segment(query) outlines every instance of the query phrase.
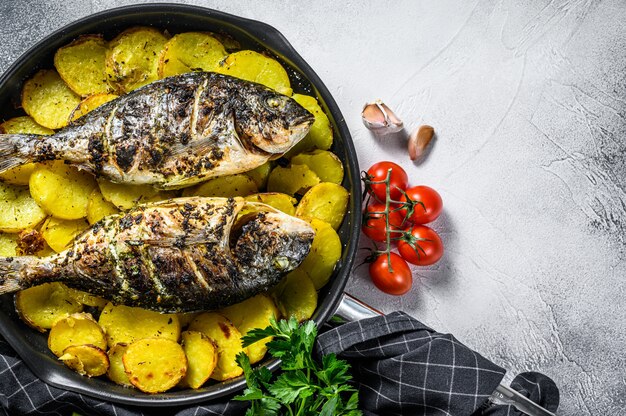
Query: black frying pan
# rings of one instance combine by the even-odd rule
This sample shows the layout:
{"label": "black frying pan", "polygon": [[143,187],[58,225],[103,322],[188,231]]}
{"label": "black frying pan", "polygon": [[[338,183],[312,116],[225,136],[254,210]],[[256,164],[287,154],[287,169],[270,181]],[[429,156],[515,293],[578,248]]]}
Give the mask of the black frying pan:
{"label": "black frying pan", "polygon": [[[276,29],[266,24],[201,7],[175,4],[144,4],[124,7],[98,13],[74,22],[49,35],[21,56],[0,78],[0,104],[2,117],[8,118],[22,113],[15,107],[20,101],[21,84],[40,68],[52,68],[54,52],[81,34],[100,33],[110,39],[128,27],[147,25],[177,33],[187,31],[210,31],[229,34],[241,43],[242,48],[270,52],[288,68],[294,92],[316,95],[334,127],[334,143],[331,150],[342,160],[345,168],[344,186],[350,191],[349,211],[338,233],[345,249],[330,282],[320,290],[318,306],[313,318],[320,325],[333,314],[341,300],[357,248],[361,217],[361,192],[358,163],[349,131],[339,108],[319,77]],[[0,332],[19,354],[34,373],[48,384],[108,401],[139,406],[172,406],[187,405],[217,398],[240,390],[246,382],[242,377],[204,387],[198,390],[181,390],[152,395],[119,386],[105,379],[90,379],[79,375],[60,364],[47,347],[47,336],[36,332],[22,323],[15,313],[12,295],[0,296]],[[278,367],[278,361],[269,359],[262,363],[272,370]]]}

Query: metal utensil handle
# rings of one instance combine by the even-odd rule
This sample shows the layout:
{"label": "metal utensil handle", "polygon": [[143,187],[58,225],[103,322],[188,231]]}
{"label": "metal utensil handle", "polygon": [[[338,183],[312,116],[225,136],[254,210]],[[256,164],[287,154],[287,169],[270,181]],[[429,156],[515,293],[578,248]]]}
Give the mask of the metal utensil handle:
{"label": "metal utensil handle", "polygon": [[[530,416],[556,416],[554,413],[550,412],[509,387],[502,384],[500,384],[489,399],[493,402],[502,402],[513,406],[518,410]],[[375,309],[349,294],[344,292],[341,301],[332,318],[333,322],[343,323],[383,315],[383,313]]]}

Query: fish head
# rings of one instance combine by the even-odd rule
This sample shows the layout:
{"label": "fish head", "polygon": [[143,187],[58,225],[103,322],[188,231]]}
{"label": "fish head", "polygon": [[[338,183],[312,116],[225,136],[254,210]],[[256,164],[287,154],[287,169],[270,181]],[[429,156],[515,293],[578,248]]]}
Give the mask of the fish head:
{"label": "fish head", "polygon": [[315,233],[311,225],[305,221],[291,216],[259,203],[247,203],[242,213],[232,228],[229,242],[232,253],[243,270],[250,270],[259,271],[267,277],[271,276],[279,277],[295,269],[304,259],[308,255]]}
{"label": "fish head", "polygon": [[235,124],[240,140],[244,140],[248,147],[253,146],[265,152],[275,155],[281,155],[285,153],[306,136],[315,120],[313,114],[297,103],[294,99],[257,84],[253,84],[254,92],[248,90],[248,93],[244,93],[242,103],[245,107],[244,111],[237,111]]}

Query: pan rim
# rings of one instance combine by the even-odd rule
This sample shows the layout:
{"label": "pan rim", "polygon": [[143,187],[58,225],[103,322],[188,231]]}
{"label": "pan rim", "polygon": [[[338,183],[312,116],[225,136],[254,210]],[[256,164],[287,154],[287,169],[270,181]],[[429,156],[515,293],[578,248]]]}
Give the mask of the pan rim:
{"label": "pan rim", "polygon": [[[300,71],[315,89],[314,93],[324,102],[327,111],[333,118],[335,131],[341,139],[347,158],[344,162],[349,183],[350,199],[349,210],[346,216],[349,224],[342,260],[322,302],[318,304],[313,320],[319,325],[329,319],[339,303],[353,264],[357,249],[360,230],[361,214],[360,210],[361,192],[358,163],[356,153],[345,119],[329,91],[318,76],[281,33],[272,26],[265,23],[216,10],[200,6],[170,3],[149,3],[124,6],[98,12],[73,21],[46,36],[29,48],[10,65],[0,77],[0,90],[7,89],[7,85],[33,56],[48,53],[52,48],[50,41],[54,39],[70,39],[87,26],[103,20],[119,19],[140,14],[157,13],[176,15],[192,13],[224,23],[242,32],[269,50],[288,58],[288,62]],[[81,383],[68,383],[67,379],[54,375],[45,379],[33,371],[48,384],[61,388],[116,403],[131,405],[168,407],[194,404],[216,399],[241,390],[245,385],[245,379],[239,378],[209,386],[214,388],[204,391],[184,390],[152,395],[126,389],[125,395],[103,391],[98,384],[81,376]],[[16,345],[23,345],[25,338],[21,338],[5,331],[6,324],[13,319],[0,312],[0,332],[17,351]],[[18,353],[31,369],[37,369],[44,358],[31,354],[30,359]],[[280,362],[274,359],[265,364],[267,368],[273,371],[279,366]],[[24,81],[20,78],[19,85]],[[107,385],[113,382],[105,381]]]}

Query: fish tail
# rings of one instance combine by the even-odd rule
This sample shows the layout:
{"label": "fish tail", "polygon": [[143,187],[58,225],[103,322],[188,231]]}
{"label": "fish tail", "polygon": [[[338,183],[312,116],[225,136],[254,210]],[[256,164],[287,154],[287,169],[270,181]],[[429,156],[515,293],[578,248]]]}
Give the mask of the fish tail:
{"label": "fish tail", "polygon": [[23,165],[32,161],[35,160],[33,148],[34,150],[33,142],[42,136],[29,134],[0,134],[0,173],[15,167]]}
{"label": "fish tail", "polygon": [[32,274],[28,271],[36,270],[39,260],[37,257],[31,256],[22,256],[18,257],[0,257],[0,295],[8,293],[12,293],[29,287],[33,285],[32,280]]}

